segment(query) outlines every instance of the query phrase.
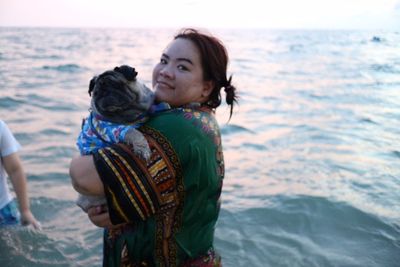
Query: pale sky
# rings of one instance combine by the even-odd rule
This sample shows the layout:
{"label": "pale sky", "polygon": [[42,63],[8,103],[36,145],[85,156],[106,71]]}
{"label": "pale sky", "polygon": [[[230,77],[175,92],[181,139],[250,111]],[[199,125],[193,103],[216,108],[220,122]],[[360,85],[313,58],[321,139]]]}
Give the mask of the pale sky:
{"label": "pale sky", "polygon": [[191,27],[218,28],[280,28],[343,29],[400,29],[400,0],[247,0],[243,1],[235,0],[0,0],[0,26],[33,26],[68,27]]}

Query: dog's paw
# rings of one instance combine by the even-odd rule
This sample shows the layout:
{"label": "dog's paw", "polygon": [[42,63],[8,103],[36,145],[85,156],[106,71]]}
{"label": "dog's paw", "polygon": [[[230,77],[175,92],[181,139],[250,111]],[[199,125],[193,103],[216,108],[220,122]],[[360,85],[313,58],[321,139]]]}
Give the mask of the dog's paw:
{"label": "dog's paw", "polygon": [[126,133],[125,137],[124,142],[130,145],[134,153],[142,158],[147,162],[150,158],[151,154],[151,150],[147,141],[143,134],[138,130],[136,129],[131,129]]}

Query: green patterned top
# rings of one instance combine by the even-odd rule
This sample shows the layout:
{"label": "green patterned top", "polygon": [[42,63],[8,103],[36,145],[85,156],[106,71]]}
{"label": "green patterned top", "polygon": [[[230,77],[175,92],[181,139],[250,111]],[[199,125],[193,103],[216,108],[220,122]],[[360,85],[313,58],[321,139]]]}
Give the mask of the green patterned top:
{"label": "green patterned top", "polygon": [[121,224],[114,229],[106,229],[104,235],[104,266],[190,266],[193,261],[205,263],[197,266],[220,266],[220,259],[213,251],[214,230],[220,207],[220,197],[224,174],[224,164],[219,127],[212,112],[203,108],[178,108],[161,112],[150,118],[148,122],[140,128],[149,143],[152,152],[150,160],[146,162],[132,153],[127,146],[119,144],[99,150],[94,156],[96,167],[104,184],[110,216],[113,224]]}

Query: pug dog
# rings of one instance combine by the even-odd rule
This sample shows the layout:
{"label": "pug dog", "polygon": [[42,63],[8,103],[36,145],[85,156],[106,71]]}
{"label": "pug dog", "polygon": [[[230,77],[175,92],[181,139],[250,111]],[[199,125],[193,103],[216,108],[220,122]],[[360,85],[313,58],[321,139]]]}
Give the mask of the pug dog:
{"label": "pug dog", "polygon": [[[92,78],[90,82],[88,92],[91,97],[91,111],[89,115],[83,122],[82,129],[77,141],[77,145],[82,155],[92,154],[101,148],[111,144],[120,142],[128,144],[132,148],[133,152],[145,160],[149,159],[151,152],[148,144],[144,136],[137,128],[141,126],[147,119],[146,113],[149,111],[154,101],[154,93],[146,86],[137,80],[137,73],[134,68],[126,65],[122,65]],[[91,206],[102,205],[106,203],[105,197],[99,197],[79,195],[78,200],[75,202],[86,212]]]}

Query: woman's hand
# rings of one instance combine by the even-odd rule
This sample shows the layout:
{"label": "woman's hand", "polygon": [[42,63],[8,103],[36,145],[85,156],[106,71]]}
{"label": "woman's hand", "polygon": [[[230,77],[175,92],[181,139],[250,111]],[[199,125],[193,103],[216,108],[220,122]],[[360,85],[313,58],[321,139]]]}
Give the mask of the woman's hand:
{"label": "woman's hand", "polygon": [[88,209],[88,216],[91,222],[95,225],[99,227],[106,228],[111,228],[114,226],[111,222],[106,204],[101,206],[95,206]]}

